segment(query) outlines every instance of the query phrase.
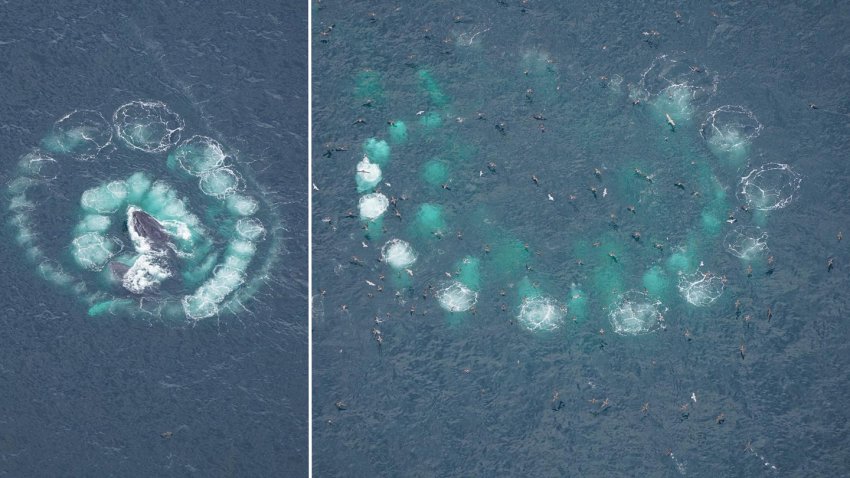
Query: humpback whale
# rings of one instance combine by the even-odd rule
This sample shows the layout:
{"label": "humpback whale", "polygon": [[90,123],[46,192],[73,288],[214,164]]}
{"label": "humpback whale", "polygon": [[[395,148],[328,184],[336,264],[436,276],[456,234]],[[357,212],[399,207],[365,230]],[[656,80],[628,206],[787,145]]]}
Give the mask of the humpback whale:
{"label": "humpback whale", "polygon": [[159,221],[148,213],[138,208],[130,207],[127,213],[127,229],[135,249],[138,255],[131,266],[117,261],[110,262],[109,267],[114,278],[122,284],[124,288],[133,293],[140,294],[157,289],[161,283],[172,275],[170,263],[176,257],[170,235]]}

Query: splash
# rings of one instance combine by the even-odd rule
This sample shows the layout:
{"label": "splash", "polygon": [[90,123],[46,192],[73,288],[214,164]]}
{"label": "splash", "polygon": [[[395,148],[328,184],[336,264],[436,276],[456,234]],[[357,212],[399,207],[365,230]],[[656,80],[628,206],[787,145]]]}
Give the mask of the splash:
{"label": "splash", "polygon": [[731,254],[739,258],[749,261],[757,258],[769,252],[767,243],[768,233],[756,227],[744,226],[740,226],[727,234],[724,242],[726,243],[727,249]]}
{"label": "splash", "polygon": [[377,164],[371,162],[368,156],[364,156],[362,160],[357,164],[355,180],[357,185],[357,191],[361,193],[373,190],[380,182],[382,178],[382,174],[381,167]]}

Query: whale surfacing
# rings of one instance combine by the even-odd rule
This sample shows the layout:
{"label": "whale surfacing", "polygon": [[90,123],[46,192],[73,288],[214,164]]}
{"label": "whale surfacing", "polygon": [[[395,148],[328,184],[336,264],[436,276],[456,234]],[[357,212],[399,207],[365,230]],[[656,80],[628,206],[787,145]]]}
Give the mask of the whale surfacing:
{"label": "whale surfacing", "polygon": [[139,209],[133,209],[130,213],[130,226],[137,236],[145,240],[153,250],[162,250],[166,249],[170,239],[169,235],[158,221],[149,214]]}

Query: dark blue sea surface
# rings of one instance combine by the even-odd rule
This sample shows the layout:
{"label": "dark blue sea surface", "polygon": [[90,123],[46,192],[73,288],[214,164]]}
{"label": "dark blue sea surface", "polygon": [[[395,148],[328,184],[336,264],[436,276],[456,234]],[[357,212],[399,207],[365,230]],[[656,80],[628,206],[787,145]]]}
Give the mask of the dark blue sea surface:
{"label": "dark blue sea surface", "polygon": [[[638,2],[487,1],[461,2],[313,1],[314,173],[314,473],[321,476],[843,476],[850,470],[850,323],[848,313],[850,148],[850,7],[834,2]],[[359,218],[361,196],[381,192],[389,206],[380,219]],[[364,176],[379,163],[382,177],[376,185]]]}
{"label": "dark blue sea surface", "polygon": [[[305,476],[307,472],[307,171],[307,8],[300,2],[50,2],[6,2],[0,7],[0,179],[4,184],[0,302],[3,339],[0,353],[0,476]],[[65,155],[47,141],[56,121],[75,111],[91,110],[111,124],[115,110],[133,101],[162,102],[185,123],[181,140],[200,134],[220,142],[247,195],[257,199],[266,234],[240,283],[239,293],[216,315],[196,321],[157,307],[167,288],[140,301],[94,272],[74,270],[71,247],[75,225],[82,219],[81,192],[135,172],[166,181],[214,239],[212,247],[222,251],[228,243],[218,235],[212,198],[200,193],[198,181],[165,164],[168,151],[153,154],[131,148],[117,136],[97,157],[80,159],[75,151]],[[27,204],[17,203],[21,158],[34,151],[56,159],[49,180],[27,191]],[[142,128],[134,139],[145,142],[156,131]],[[67,283],[51,264],[80,279]]]}

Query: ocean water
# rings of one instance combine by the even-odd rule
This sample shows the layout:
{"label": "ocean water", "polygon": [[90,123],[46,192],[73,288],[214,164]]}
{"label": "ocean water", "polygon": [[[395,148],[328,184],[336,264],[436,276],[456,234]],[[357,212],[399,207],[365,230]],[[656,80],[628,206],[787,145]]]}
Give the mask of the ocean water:
{"label": "ocean water", "polygon": [[[2,2],[0,13],[0,66],[3,82],[0,104],[0,180],[3,184],[1,321],[4,339],[0,354],[0,476],[305,476],[307,472],[307,188],[306,5],[270,1],[235,6],[227,2],[52,2],[41,4]],[[125,213],[130,204],[148,210],[175,238],[189,230],[193,234],[165,259],[147,256],[153,263],[166,264],[175,278],[156,278],[156,269],[136,270],[134,286],[152,285],[140,296],[129,293],[109,275],[116,261],[133,261],[140,246],[129,237]],[[221,147],[223,157],[178,155],[194,135],[209,138]],[[226,167],[206,176],[190,176],[184,167],[205,168],[204,157]],[[196,289],[198,300],[182,303]],[[231,185],[245,200],[237,203]]]}
{"label": "ocean water", "polygon": [[846,30],[850,9],[835,3],[701,3],[543,2],[510,0],[462,2],[313,2],[314,286],[314,474],[322,476],[840,476],[850,467],[848,273],[848,181],[850,41]]}

